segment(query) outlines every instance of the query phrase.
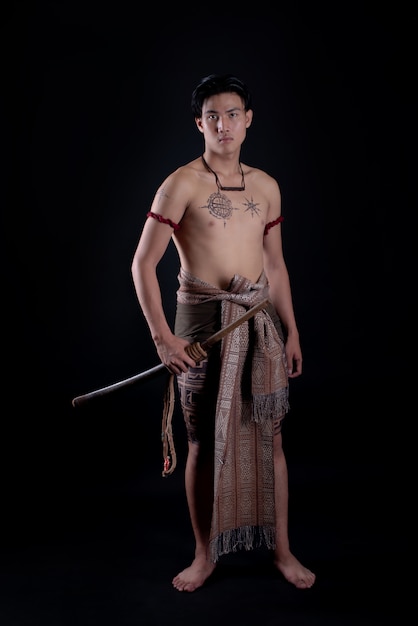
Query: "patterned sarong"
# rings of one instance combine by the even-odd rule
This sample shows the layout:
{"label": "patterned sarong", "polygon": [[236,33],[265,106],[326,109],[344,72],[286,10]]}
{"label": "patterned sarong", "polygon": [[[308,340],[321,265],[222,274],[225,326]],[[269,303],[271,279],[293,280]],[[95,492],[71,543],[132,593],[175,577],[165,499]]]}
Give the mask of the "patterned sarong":
{"label": "patterned sarong", "polygon": [[[214,437],[214,493],[213,512],[210,539],[210,558],[215,563],[222,555],[244,548],[248,550],[264,545],[271,550],[275,547],[274,475],[273,468],[273,420],[289,411],[288,394],[288,380],[283,338],[279,334],[270,315],[264,308],[250,320],[240,325],[223,339],[221,344],[219,386],[215,412]],[[213,300],[221,302],[221,327],[225,326],[239,317],[248,309],[268,297],[269,287],[264,272],[256,284],[236,274],[227,290],[222,290],[204,282],[181,269],[178,278],[180,287],[177,292],[177,300],[179,304],[196,305]],[[183,374],[181,385],[187,385],[187,374]]]}

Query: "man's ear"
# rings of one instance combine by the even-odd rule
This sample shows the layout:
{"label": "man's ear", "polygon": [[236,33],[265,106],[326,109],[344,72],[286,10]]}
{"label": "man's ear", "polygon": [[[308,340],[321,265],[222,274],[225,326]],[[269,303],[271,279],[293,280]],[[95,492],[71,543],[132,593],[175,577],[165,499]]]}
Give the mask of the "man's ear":
{"label": "man's ear", "polygon": [[201,118],[195,118],[195,122],[198,129],[201,133],[203,133],[202,120]]}
{"label": "man's ear", "polygon": [[253,118],[253,111],[254,110],[250,109],[246,112],[246,128],[249,128],[251,125]]}

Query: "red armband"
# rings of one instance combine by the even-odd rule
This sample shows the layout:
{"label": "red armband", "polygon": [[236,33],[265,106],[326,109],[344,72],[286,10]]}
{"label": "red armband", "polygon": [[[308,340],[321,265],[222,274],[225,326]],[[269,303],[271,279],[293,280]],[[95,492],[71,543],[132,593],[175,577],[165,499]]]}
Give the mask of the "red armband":
{"label": "red armband", "polygon": [[175,231],[179,229],[180,229],[180,225],[179,225],[175,223],[171,220],[167,218],[165,218],[159,214],[149,211],[146,215],[147,217],[151,217],[155,219],[161,223],[167,224],[172,227]]}
{"label": "red armband", "polygon": [[280,223],[284,220],[283,216],[279,216],[277,219],[266,224],[264,231],[264,236],[266,236],[271,228]]}

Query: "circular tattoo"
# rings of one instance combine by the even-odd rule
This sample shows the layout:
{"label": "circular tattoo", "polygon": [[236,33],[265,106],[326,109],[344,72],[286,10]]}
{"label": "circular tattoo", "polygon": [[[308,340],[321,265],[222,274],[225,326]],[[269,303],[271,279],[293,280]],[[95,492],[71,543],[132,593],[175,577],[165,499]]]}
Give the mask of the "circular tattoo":
{"label": "circular tattoo", "polygon": [[211,215],[218,219],[224,219],[224,225],[226,225],[226,220],[229,220],[232,214],[233,210],[239,210],[238,208],[234,208],[231,202],[228,197],[218,191],[211,194],[208,199],[208,204],[200,208],[208,208]]}

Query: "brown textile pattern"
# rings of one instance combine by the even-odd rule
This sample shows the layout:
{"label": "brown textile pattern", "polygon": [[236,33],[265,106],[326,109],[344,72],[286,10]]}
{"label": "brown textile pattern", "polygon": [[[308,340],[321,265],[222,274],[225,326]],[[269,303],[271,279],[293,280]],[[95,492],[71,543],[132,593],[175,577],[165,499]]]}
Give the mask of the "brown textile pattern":
{"label": "brown textile pattern", "polygon": [[[198,363],[195,367],[190,367],[187,373],[181,372],[177,377],[177,381],[181,406],[187,433],[188,440],[194,443],[198,443],[202,442],[206,445],[209,445],[208,438],[213,436],[213,426],[216,402],[216,395],[218,387],[217,380],[213,382],[210,370],[208,366],[208,359],[204,359]],[[212,366],[212,352],[210,356]]]}
{"label": "brown textile pattern", "polygon": [[[214,495],[212,525],[210,540],[210,557],[215,563],[221,555],[243,548],[247,550],[264,545],[268,548],[275,548],[274,476],[273,471],[273,420],[289,411],[288,394],[288,380],[283,341],[267,311],[263,309],[256,314],[254,319],[240,325],[222,340],[219,386],[215,416],[214,451]],[[178,302],[185,304],[197,304],[211,300],[221,301],[221,327],[225,326],[239,317],[249,308],[268,297],[268,282],[264,272],[256,284],[243,277],[234,275],[228,290],[221,290],[200,280],[181,269],[179,275]]]}

